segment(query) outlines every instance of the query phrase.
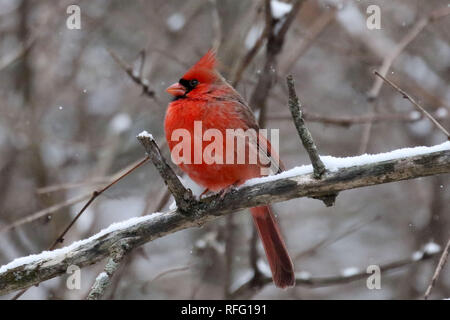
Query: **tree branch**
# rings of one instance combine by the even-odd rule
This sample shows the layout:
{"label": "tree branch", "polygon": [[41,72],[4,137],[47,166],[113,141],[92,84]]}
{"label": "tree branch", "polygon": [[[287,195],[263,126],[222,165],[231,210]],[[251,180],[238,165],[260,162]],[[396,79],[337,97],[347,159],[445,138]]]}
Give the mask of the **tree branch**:
{"label": "tree branch", "polygon": [[111,248],[124,239],[132,237],[133,241],[129,243],[131,250],[146,243],[184,229],[202,225],[234,211],[302,197],[320,197],[345,190],[450,172],[450,141],[428,149],[418,148],[417,152],[405,158],[403,152],[394,151],[390,154],[383,154],[383,158],[388,160],[369,163],[365,161],[359,165],[352,165],[365,158],[355,157],[337,170],[328,170],[319,181],[314,178],[310,167],[299,168],[305,170],[301,175],[297,169],[284,172],[276,176],[262,178],[246,183],[238,189],[222,195],[215,195],[191,203],[189,209],[189,217],[179,208],[163,213],[153,214],[114,224],[89,239],[78,241],[67,247],[36,255],[17,259],[11,263],[0,268],[0,295],[31,286],[65,273],[69,265],[76,265],[82,267],[93,264],[110,255]]}
{"label": "tree branch", "polygon": [[180,209],[184,211],[188,209],[191,204],[194,200],[191,190],[185,188],[178,178],[178,177],[163,157],[156,143],[151,135],[145,131],[139,134],[137,138],[141,143],[144,147],[148,155],[160,174],[167,186],[169,190],[174,197],[177,205]]}
{"label": "tree branch", "polygon": [[303,145],[307,152],[312,163],[314,170],[314,174],[315,178],[320,179],[326,170],[324,165],[319,156],[318,151],[311,134],[307,128],[303,119],[302,115],[302,111],[300,108],[300,103],[295,91],[294,80],[291,74],[287,78],[287,82],[289,94],[289,102],[288,104],[298,133]]}

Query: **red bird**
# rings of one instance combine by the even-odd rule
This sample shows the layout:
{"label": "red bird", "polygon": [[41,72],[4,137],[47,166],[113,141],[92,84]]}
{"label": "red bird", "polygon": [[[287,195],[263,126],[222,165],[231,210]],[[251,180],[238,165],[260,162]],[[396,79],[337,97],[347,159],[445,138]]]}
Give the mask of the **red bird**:
{"label": "red bird", "polygon": [[[167,88],[167,92],[175,97],[168,107],[165,120],[165,132],[167,141],[173,157],[179,137],[174,138],[177,128],[189,133],[191,138],[190,145],[192,151],[190,155],[180,154],[183,158],[189,160],[179,164],[180,168],[189,175],[193,181],[211,191],[223,191],[243,183],[250,178],[260,177],[262,168],[270,167],[273,174],[283,171],[282,165],[274,151],[265,137],[258,133],[252,138],[245,139],[245,162],[237,163],[238,147],[234,148],[234,159],[231,163],[225,160],[225,151],[215,150],[214,158],[224,160],[211,163],[195,161],[196,154],[203,155],[207,144],[203,143],[200,148],[194,144],[195,137],[194,122],[201,121],[202,130],[217,129],[223,136],[223,150],[226,150],[226,129],[260,130],[251,110],[239,93],[231,86],[225,80],[216,69],[216,59],[214,51],[209,51],[192,67],[185,74],[179,81]],[[250,208],[257,229],[261,238],[271,270],[273,280],[276,286],[282,288],[293,286],[295,281],[293,266],[274,216],[269,206]],[[249,160],[252,153],[257,153],[264,161],[265,165],[259,161],[251,163]],[[262,149],[261,145],[267,146]]]}

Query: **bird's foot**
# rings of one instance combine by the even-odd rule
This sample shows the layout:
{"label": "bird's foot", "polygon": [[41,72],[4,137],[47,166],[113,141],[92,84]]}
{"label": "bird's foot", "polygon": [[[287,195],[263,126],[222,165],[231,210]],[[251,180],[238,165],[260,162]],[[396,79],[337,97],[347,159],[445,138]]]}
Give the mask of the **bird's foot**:
{"label": "bird's foot", "polygon": [[219,196],[220,194],[220,199],[223,200],[226,194],[227,194],[235,190],[238,185],[238,183],[239,181],[236,182],[230,185],[218,192]]}

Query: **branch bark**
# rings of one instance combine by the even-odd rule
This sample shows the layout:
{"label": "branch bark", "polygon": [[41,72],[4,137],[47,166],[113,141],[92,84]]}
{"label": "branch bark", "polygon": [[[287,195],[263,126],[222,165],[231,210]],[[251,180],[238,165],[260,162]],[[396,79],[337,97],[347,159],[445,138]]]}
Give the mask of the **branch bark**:
{"label": "branch bark", "polygon": [[202,225],[237,210],[303,197],[311,197],[318,198],[345,190],[415,178],[439,174],[450,173],[450,149],[441,151],[362,165],[342,168],[334,172],[327,171],[320,180],[315,179],[312,173],[288,177],[282,174],[272,180],[243,186],[237,190],[226,193],[223,197],[216,195],[191,203],[189,210],[189,216],[179,209],[138,218],[132,222],[128,222],[102,232],[88,239],[57,250],[33,257],[23,258],[22,262],[16,261],[13,265],[0,267],[0,295],[31,286],[66,273],[67,267],[71,265],[82,267],[96,263],[102,259],[110,256],[111,248],[120,243],[123,239],[132,238],[129,244],[131,250],[153,240],[184,229]]}
{"label": "branch bark", "polygon": [[140,141],[154,165],[163,179],[169,190],[174,197],[177,205],[181,210],[187,210],[190,206],[194,199],[191,190],[185,188],[181,182],[178,177],[163,157],[159,148],[151,135],[144,131],[136,137]]}
{"label": "branch bark", "polygon": [[294,79],[291,74],[287,78],[287,82],[289,94],[289,101],[288,105],[292,115],[293,120],[297,130],[298,134],[301,139],[302,143],[308,154],[313,166],[314,170],[314,175],[316,179],[320,179],[325,172],[326,171],[325,166],[321,160],[318,151],[311,134],[307,128],[303,119],[301,107],[300,103],[295,91]]}
{"label": "branch bark", "polygon": [[104,268],[104,272],[100,273],[96,279],[86,299],[89,300],[97,300],[101,299],[104,295],[107,288],[111,285],[111,281],[113,276],[119,268],[123,261],[125,257],[127,252],[130,248],[128,242],[130,242],[130,239],[122,239],[124,240],[113,248],[109,259]]}

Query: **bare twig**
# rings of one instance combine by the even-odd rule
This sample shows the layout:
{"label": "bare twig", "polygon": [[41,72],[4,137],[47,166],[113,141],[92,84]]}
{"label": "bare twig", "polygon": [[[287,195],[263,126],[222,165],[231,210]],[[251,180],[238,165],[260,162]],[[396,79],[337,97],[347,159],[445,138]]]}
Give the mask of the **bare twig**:
{"label": "bare twig", "polygon": [[287,78],[287,84],[289,92],[289,100],[288,105],[290,110],[298,133],[304,147],[308,153],[310,159],[312,163],[314,170],[314,174],[315,178],[320,179],[326,170],[325,166],[321,160],[319,155],[318,150],[308,129],[307,129],[302,116],[302,112],[300,109],[300,103],[296,94],[294,80],[291,74]]}
{"label": "bare twig", "polygon": [[149,86],[149,82],[146,78],[145,80],[142,75],[137,75],[133,72],[133,68],[126,63],[116,54],[111,50],[107,49],[109,53],[114,60],[128,75],[135,83],[142,87],[143,91],[143,95],[144,94],[152,98],[155,98],[155,93]]}
{"label": "bare twig", "polygon": [[[315,277],[309,276],[309,274],[305,272],[299,273],[296,277],[295,285],[316,288],[344,284],[359,280],[365,279],[371,274],[366,272],[365,269],[348,276],[339,274],[335,276],[323,277]],[[389,272],[406,266],[427,260],[437,255],[437,253],[428,253],[425,251],[421,251],[418,259],[413,256],[400,260],[382,265],[380,265],[380,271],[383,273]],[[249,299],[256,292],[253,289],[255,284],[251,284],[249,280],[243,284],[231,294],[231,299]],[[260,288],[272,283],[272,278],[267,275],[263,275],[260,279],[258,285]]]}
{"label": "bare twig", "polygon": [[[381,75],[385,77],[394,61],[428,24],[448,15],[450,12],[449,8],[445,7],[433,11],[427,16],[419,20],[413,27],[388,54],[386,54],[379,70]],[[381,78],[375,78],[373,85],[367,94],[367,99],[369,103],[369,109],[370,107],[369,115],[373,114],[377,111],[374,103],[379,95],[383,82]],[[365,124],[361,143],[360,144],[359,152],[362,153],[366,152],[372,128],[372,122]]]}
{"label": "bare twig", "polygon": [[[38,219],[54,213],[61,209],[75,204],[88,199],[92,198],[92,193],[86,193],[81,195],[80,195],[56,204],[52,206],[34,213],[28,216],[19,219],[6,226],[0,227],[0,232],[8,231],[18,227],[24,224],[32,222]],[[140,160],[133,163],[122,169],[116,173],[104,179],[106,181],[110,183],[120,178],[129,171],[140,163],[143,160]],[[40,189],[38,189],[38,193],[44,192],[51,192],[71,187],[68,183],[64,185],[57,185]],[[72,184],[79,186],[86,184],[89,182],[84,182],[86,183]]]}
{"label": "bare twig", "polygon": [[[256,290],[259,286],[260,280],[263,275],[258,266],[259,255],[258,252],[258,238],[259,240],[258,232],[256,228],[252,228],[252,233],[250,241],[249,258],[250,266],[253,272],[252,278],[250,282],[249,283],[252,288]],[[231,298],[232,293],[228,293],[228,298]]]}
{"label": "bare twig", "polygon": [[266,39],[269,34],[272,27],[272,21],[270,5],[270,0],[265,0],[265,24],[264,29],[259,37],[245,55],[240,61],[237,65],[236,70],[233,74],[231,83],[235,87],[240,81],[244,72],[247,68],[256,55]]}
{"label": "bare twig", "polygon": [[165,270],[164,271],[159,273],[155,276],[153,278],[151,281],[152,282],[157,280],[165,276],[165,275],[177,272],[185,271],[189,270],[192,266],[193,265],[189,265],[185,266],[172,268]]}
{"label": "bare twig", "polygon": [[[148,156],[142,160],[122,175],[112,182],[106,186],[99,190],[94,191],[91,196],[91,197],[88,201],[77,214],[68,225],[47,250],[50,251],[55,249],[58,244],[64,242],[64,237],[70,229],[96,198],[108,189],[136,169],[149,160]],[[16,300],[22,296],[29,288],[25,288],[11,299]]]}
{"label": "bare twig", "polygon": [[277,58],[283,47],[286,34],[305,0],[296,0],[293,5],[291,10],[282,21],[273,20],[271,9],[270,1],[266,0],[265,5],[266,23],[270,25],[268,36],[267,34],[266,57],[264,66],[257,83],[254,91],[249,101],[249,105],[256,110],[260,109],[260,118],[264,120],[266,109],[264,106],[271,89],[276,79]]}
{"label": "bare twig", "polygon": [[110,285],[113,276],[118,269],[127,253],[132,247],[130,244],[133,238],[128,238],[130,239],[125,239],[117,246],[113,248],[110,257],[107,262],[104,268],[104,272],[100,273],[96,279],[86,299],[89,300],[97,300],[101,298],[104,294],[106,290]]}
{"label": "bare twig", "polygon": [[23,57],[31,48],[34,44],[35,43],[35,39],[31,39],[33,40],[28,41],[19,49],[8,56],[0,60],[0,72]]}
{"label": "bare twig", "polygon": [[148,155],[157,169],[159,173],[164,180],[169,190],[172,194],[178,207],[183,211],[187,210],[191,204],[194,200],[192,193],[190,189],[186,189],[180,181],[178,177],[169,165],[162,155],[156,143],[150,134],[144,132],[138,135],[138,139],[144,147]]}
{"label": "bare twig", "polygon": [[7,225],[0,228],[0,233],[8,231],[16,228],[24,224],[29,223],[43,217],[48,216],[59,210],[73,205],[77,203],[81,202],[90,198],[90,194],[82,194],[84,195],[74,197],[46,208],[28,216],[19,219]]}
{"label": "bare twig", "polygon": [[245,55],[242,59],[237,66],[233,76],[231,82],[234,87],[238,84],[241,79],[244,72],[247,68],[262,46],[267,36],[268,32],[268,28],[266,26],[265,28],[259,37],[254,44]]}
{"label": "bare twig", "polygon": [[57,184],[39,188],[36,191],[37,194],[44,194],[61,191],[66,190],[68,190],[81,187],[97,185],[101,186],[100,185],[110,182],[112,179],[108,177],[104,177],[106,178],[101,178],[85,181],[70,183],[65,183]]}
{"label": "bare twig", "polygon": [[146,51],[147,50],[143,49],[139,52],[139,68],[138,77],[141,79],[143,79],[143,75],[145,66],[146,58]]}
{"label": "bare twig", "polygon": [[64,230],[57,238],[49,248],[48,250],[53,250],[60,243],[64,242],[64,237],[73,225],[85,211],[94,200],[103,193],[115,184],[121,180],[150,159],[147,155],[146,157],[133,167],[126,172],[121,176],[106,186],[99,190],[94,191],[90,199],[89,200],[78,213],[75,217]]}
{"label": "bare twig", "polygon": [[446,135],[448,140],[450,140],[450,134],[433,116],[429,113],[417,102],[408,94],[391,81],[386,78],[376,71],[374,71],[374,74],[378,76],[380,78],[387,83],[397,91],[406,99],[410,101],[414,106],[434,123],[436,127],[440,130]]}
{"label": "bare twig", "polygon": [[333,7],[327,10],[318,17],[307,31],[307,35],[302,40],[295,43],[293,48],[291,48],[287,54],[287,56],[280,61],[280,66],[279,70],[280,74],[285,74],[291,69],[295,62],[299,60],[303,56],[319,37],[334,20],[336,15],[337,9],[336,7]]}
{"label": "bare twig", "polygon": [[296,0],[293,4],[291,9],[289,13],[286,16],[284,22],[281,26],[277,34],[278,40],[279,41],[284,41],[284,38],[287,32],[298,13],[303,4],[306,0]]}
{"label": "bare twig", "polygon": [[342,231],[342,232],[332,234],[328,236],[314,245],[307,249],[297,254],[294,259],[298,260],[305,257],[317,252],[317,251],[337,242],[338,241],[352,234],[368,224],[380,218],[380,216],[375,216],[365,221],[359,222]]}
{"label": "bare twig", "polygon": [[[304,119],[309,122],[314,122],[345,127],[349,127],[353,125],[357,125],[371,122],[375,123],[382,122],[414,122],[419,121],[424,118],[421,113],[412,112],[392,113],[384,113],[366,114],[359,116],[355,115],[335,116],[330,116],[318,114],[303,110],[302,115]],[[282,114],[283,115],[275,114],[271,114],[267,116],[267,120],[283,120],[292,121],[292,115]],[[434,114],[434,118],[447,119],[449,116],[439,116],[438,114]]]}
{"label": "bare twig", "polygon": [[[368,148],[372,132],[373,125],[374,121],[371,121],[364,123],[362,131],[361,138],[358,150],[358,154],[362,154],[366,153]],[[369,106],[370,110],[367,115],[369,118],[373,118],[375,113],[377,113],[377,101],[375,100],[371,102],[370,102]]]}
{"label": "bare twig", "polygon": [[430,284],[429,285],[424,295],[424,299],[427,300],[436,282],[439,277],[440,274],[443,269],[445,264],[447,261],[450,249],[450,239],[449,239],[444,250],[443,251],[435,271]]}
{"label": "bare twig", "polygon": [[[389,54],[386,55],[380,68],[379,71],[382,76],[385,77],[391,66],[394,61],[401,53],[420,33],[428,24],[436,21],[441,18],[448,16],[450,13],[450,8],[446,6],[433,11],[427,16],[420,19],[413,27],[400,41],[392,50]],[[368,93],[369,100],[373,100],[377,98],[381,89],[383,83],[381,79],[376,79],[372,87]]]}
{"label": "bare twig", "polygon": [[228,299],[230,293],[230,289],[232,281],[233,268],[233,264],[235,253],[235,230],[237,226],[234,221],[234,215],[228,215],[225,219],[225,226],[223,227],[224,231],[225,243],[225,251],[224,256],[225,260],[224,293],[224,299]]}

